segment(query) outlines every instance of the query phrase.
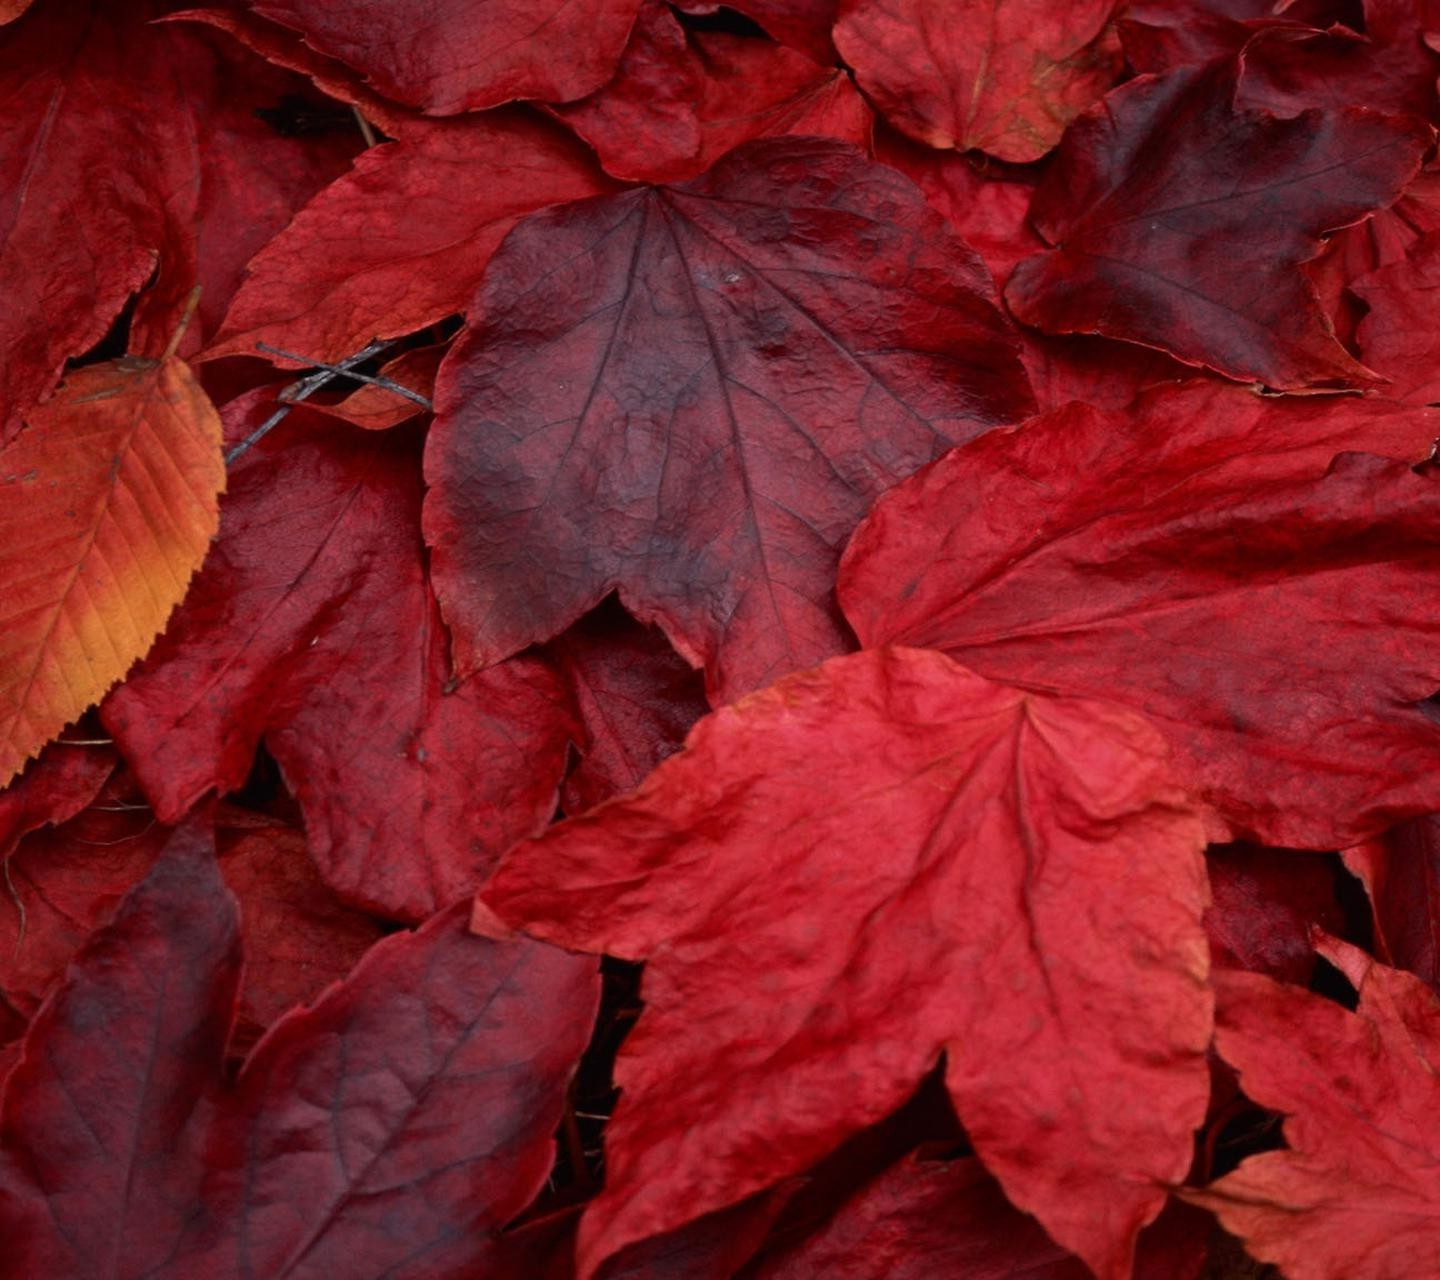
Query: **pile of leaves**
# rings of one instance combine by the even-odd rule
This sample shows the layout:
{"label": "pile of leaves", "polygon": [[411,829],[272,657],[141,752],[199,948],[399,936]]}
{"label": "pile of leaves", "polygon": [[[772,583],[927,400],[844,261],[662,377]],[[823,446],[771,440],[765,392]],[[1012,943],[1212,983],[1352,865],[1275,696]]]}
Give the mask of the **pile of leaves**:
{"label": "pile of leaves", "polygon": [[0,1077],[0,1277],[467,1280],[1184,1279],[1281,1273],[1292,1280],[1411,1280],[1440,1273],[1440,835],[1440,351],[1440,4],[1419,0],[467,0],[240,0],[195,10],[156,0],[0,0]]}

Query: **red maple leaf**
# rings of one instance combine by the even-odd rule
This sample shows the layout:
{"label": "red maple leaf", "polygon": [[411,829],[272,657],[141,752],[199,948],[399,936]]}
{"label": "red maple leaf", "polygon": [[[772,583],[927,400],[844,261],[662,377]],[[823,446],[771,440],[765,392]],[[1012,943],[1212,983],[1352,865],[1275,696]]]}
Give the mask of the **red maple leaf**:
{"label": "red maple leaf", "polygon": [[[563,946],[646,960],[645,1010],[616,1067],[622,1099],[609,1128],[607,1185],[588,1210],[579,1241],[582,1277],[622,1246],[723,1208],[794,1173],[898,1107],[945,1052],[947,1084],[972,1142],[1011,1197],[1108,1280],[1128,1275],[1136,1233],[1161,1210],[1164,1183],[1182,1177],[1204,1105],[1209,1012],[1200,914],[1205,898],[1201,825],[1165,774],[1161,739],[1137,717],[1102,704],[1034,696],[985,681],[937,654],[895,648],[839,658],[711,715],[639,790],[515,848],[481,894],[476,923],[491,930],[502,920]],[[1127,893],[1109,892],[1123,872]]]}

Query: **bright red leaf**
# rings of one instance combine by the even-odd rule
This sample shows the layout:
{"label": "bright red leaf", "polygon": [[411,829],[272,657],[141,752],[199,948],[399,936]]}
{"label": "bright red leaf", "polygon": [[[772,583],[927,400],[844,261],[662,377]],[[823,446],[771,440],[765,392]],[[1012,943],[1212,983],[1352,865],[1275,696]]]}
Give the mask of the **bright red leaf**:
{"label": "bright red leaf", "polygon": [[596,94],[577,103],[548,109],[595,148],[606,171],[620,179],[662,183],[692,178],[708,170],[729,150],[755,138],[791,134],[835,137],[868,148],[872,125],[871,112],[850,80],[840,69],[818,64],[799,53],[764,40],[720,34],[686,34],[667,7],[654,0],[643,11],[615,81]]}
{"label": "bright red leaf", "polygon": [[471,1274],[485,1263],[494,1235],[539,1190],[549,1166],[564,1090],[593,1016],[598,988],[593,963],[533,943],[494,944],[464,931],[464,905],[374,947],[347,981],[273,1027],[229,1088],[220,1069],[240,964],[238,917],[204,833],[193,825],[178,832],[149,876],[125,901],[112,924],[92,936],[63,985],[37,1017],[6,1088],[0,1128],[0,1213],[7,1245],[0,1274],[18,1277],[93,1275],[98,1260],[107,1276],[314,1277],[386,1273],[398,1277]]}
{"label": "bright red leaf", "polygon": [[1030,218],[1053,249],[1018,265],[1005,292],[1015,317],[1051,333],[1096,333],[1162,349],[1187,363],[1283,389],[1367,383],[1372,376],[1337,343],[1299,266],[1319,250],[1321,233],[1351,223],[1394,200],[1417,170],[1434,132],[1419,121],[1361,110],[1308,111],[1290,120],[1236,107],[1233,63],[1132,80],[1075,122],[1037,191]]}
{"label": "bright red leaf", "polygon": [[640,789],[515,848],[482,893],[476,921],[487,929],[499,918],[567,947],[647,960],[642,1016],[615,1066],[621,1099],[607,1131],[607,1180],[581,1227],[581,1276],[627,1243],[667,1231],[803,1170],[854,1132],[897,1109],[944,1051],[947,1084],[975,1148],[1012,1197],[1108,1280],[1128,1276],[1136,1232],[1161,1210],[1164,1183],[1183,1176],[1207,1094],[1203,1052],[1208,1036],[1201,825],[1165,774],[1162,742],[1137,716],[1100,704],[1030,695],[986,681],[932,652],[885,650],[837,659],[710,715]]}
{"label": "bright red leaf", "polygon": [[1409,466],[1427,453],[1438,422],[1433,412],[1355,398],[1322,402],[1267,399],[1215,382],[1147,393],[1129,412],[1105,414],[1078,403],[970,443],[883,497],[847,549],[839,590],[846,615],[865,645],[904,644],[938,648],[988,677],[1043,691],[1115,699],[1143,710],[1169,738],[1184,778],[1216,809],[1216,832],[1301,848],[1332,849],[1440,804],[1440,725],[1418,704],[1440,688],[1437,476]]}
{"label": "bright red leaf", "polygon": [[474,308],[475,324],[453,347],[437,386],[437,419],[427,444],[425,532],[460,671],[469,672],[554,635],[615,589],[633,614],[662,626],[682,655],[705,666],[713,695],[727,698],[847,647],[832,595],[839,547],[874,496],[954,443],[1023,414],[1031,400],[1012,332],[994,305],[985,268],[902,177],[835,142],[782,139],[738,149],[704,178],[679,187],[644,189],[533,216],[516,229],[494,259]]}
{"label": "bright red leaf", "polygon": [[934,147],[982,150],[1003,160],[1024,162],[1038,159],[1054,148],[1069,121],[1103,94],[1121,74],[1120,42],[1107,27],[1116,0],[1077,0],[1063,5],[1031,0],[842,0],[834,38],[840,53],[854,69],[860,84],[890,122],[911,136]]}
{"label": "bright red leaf", "polygon": [[692,38],[704,76],[704,95],[698,107],[701,135],[700,172],[713,166],[731,149],[754,138],[807,135],[837,138],[870,151],[874,120],[872,112],[847,74],[829,65],[823,66],[796,52],[761,41],[716,33]]}
{"label": "bright red leaf", "polygon": [[594,147],[605,170],[618,178],[637,181],[664,181],[693,176],[708,166],[692,164],[701,147],[697,103],[701,91],[702,73],[690,49],[685,32],[670,7],[659,0],[645,0],[613,81],[580,101],[548,109]]}
{"label": "bright red leaf", "polygon": [[338,7],[323,0],[251,0],[255,11],[301,33],[309,46],[354,68],[378,91],[398,101],[440,115],[484,109],[522,98],[567,102],[598,89],[612,77],[643,0],[528,0],[524,3],[464,0],[404,0],[365,0]]}
{"label": "bright red leaf", "polygon": [[[103,718],[132,763],[161,821],[173,824],[207,791],[231,792],[244,784],[262,738],[279,763],[305,814],[311,850],[327,882],[350,903],[399,919],[418,920],[474,889],[495,857],[514,840],[537,830],[552,816],[572,722],[558,676],[536,658],[519,658],[458,684],[452,680],[444,631],[428,584],[419,534],[420,484],[418,439],[406,429],[371,434],[299,413],[232,465],[216,550],[148,662],[106,703]],[[240,429],[274,406],[253,396],[228,414]]]}
{"label": "bright red leaf", "polygon": [[1238,1071],[1248,1096],[1285,1114],[1286,1149],[1249,1157],[1236,1171],[1188,1197],[1213,1209],[1256,1257],[1281,1267],[1288,1280],[1386,1280],[1440,1271],[1440,1124],[1440,1007],[1433,992],[1414,976],[1378,965],[1352,949],[1333,951],[1360,988],[1360,1004],[1356,1014],[1309,992],[1255,974],[1217,973],[1217,1047]]}
{"label": "bright red leaf", "polygon": [[521,216],[542,207],[595,194],[609,185],[580,146],[555,124],[514,110],[452,122],[408,124],[398,139],[367,151],[347,176],[330,185],[251,261],[245,280],[208,355],[259,355],[258,342],[315,359],[340,360],[375,338],[405,335],[466,308],[491,254]]}

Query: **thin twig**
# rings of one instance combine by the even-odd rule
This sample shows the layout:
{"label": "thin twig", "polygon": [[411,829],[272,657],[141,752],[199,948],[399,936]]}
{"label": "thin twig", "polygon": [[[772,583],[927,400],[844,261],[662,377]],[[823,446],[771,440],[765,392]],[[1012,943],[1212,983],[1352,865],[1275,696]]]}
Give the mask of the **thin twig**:
{"label": "thin twig", "polygon": [[322,388],[337,376],[348,376],[352,367],[362,363],[393,346],[393,341],[375,340],[359,351],[334,365],[328,365],[304,377],[285,389],[288,401],[247,437],[231,449],[225,456],[227,466],[232,464],[283,420],[294,406]]}
{"label": "thin twig", "polygon": [[104,746],[113,745],[113,738],[101,738],[75,739],[58,738],[54,740],[58,745],[83,746]]}
{"label": "thin twig", "polygon": [[352,103],[352,111],[360,131],[367,147],[373,147],[377,145],[377,136],[372,126],[360,110],[359,106]]}
{"label": "thin twig", "polygon": [[[433,403],[423,395],[380,375],[369,375],[360,373],[348,368],[316,360],[272,346],[259,341],[257,348],[270,354],[308,364],[318,369],[330,371],[334,376],[342,376],[391,391],[427,410],[433,410]],[[287,401],[295,399],[282,391],[280,398]]]}
{"label": "thin twig", "polygon": [[12,958],[18,955],[26,935],[28,917],[26,908],[14,884],[11,873],[11,860],[8,855],[0,863],[3,868],[3,875],[6,891],[16,910],[18,918],[17,936]]}

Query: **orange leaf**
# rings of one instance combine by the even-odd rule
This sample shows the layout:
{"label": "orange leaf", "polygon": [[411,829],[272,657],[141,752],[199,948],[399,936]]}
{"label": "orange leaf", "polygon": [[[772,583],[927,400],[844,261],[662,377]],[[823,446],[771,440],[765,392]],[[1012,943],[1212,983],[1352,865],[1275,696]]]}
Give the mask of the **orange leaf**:
{"label": "orange leaf", "polygon": [[218,526],[218,497],[225,485],[219,416],[186,365],[174,357],[159,362],[129,358],[76,371],[53,398],[31,414],[27,428],[0,455],[0,579],[6,587],[0,607],[0,786],[6,785],[30,757],[101,696],[146,652],[181,599]]}

